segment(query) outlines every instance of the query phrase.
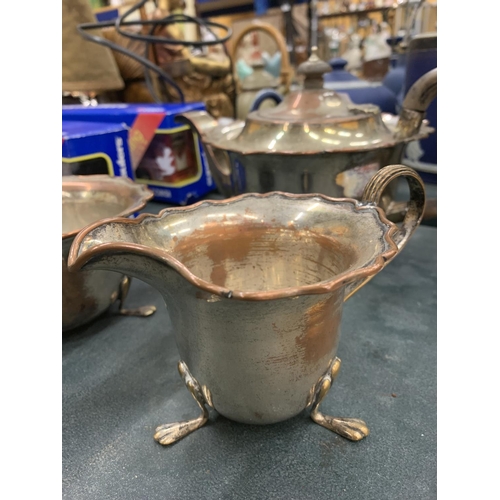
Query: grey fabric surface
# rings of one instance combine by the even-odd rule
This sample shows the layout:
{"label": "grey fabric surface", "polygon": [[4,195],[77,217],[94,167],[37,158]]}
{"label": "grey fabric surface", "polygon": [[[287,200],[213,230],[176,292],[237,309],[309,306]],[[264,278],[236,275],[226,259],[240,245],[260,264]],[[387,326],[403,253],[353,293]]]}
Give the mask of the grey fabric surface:
{"label": "grey fabric surface", "polygon": [[[211,500],[276,499],[430,500],[437,497],[436,372],[436,227],[421,226],[399,256],[345,304],[338,355],[342,360],[341,372],[320,408],[325,414],[363,418],[372,432],[366,439],[357,443],[350,442],[313,422],[306,411],[289,421],[269,426],[251,426],[234,423],[212,412],[208,424],[170,447],[163,447],[153,440],[154,428],[160,424],[196,417],[200,411],[177,373],[176,364],[178,357],[167,310],[158,291],[134,279],[127,302],[128,307],[154,303],[159,310],[150,318],[121,317],[116,314],[116,307],[90,325],[63,336],[62,438],[63,498],[76,500],[203,499]],[[152,203],[145,210],[154,212],[165,206]]]}

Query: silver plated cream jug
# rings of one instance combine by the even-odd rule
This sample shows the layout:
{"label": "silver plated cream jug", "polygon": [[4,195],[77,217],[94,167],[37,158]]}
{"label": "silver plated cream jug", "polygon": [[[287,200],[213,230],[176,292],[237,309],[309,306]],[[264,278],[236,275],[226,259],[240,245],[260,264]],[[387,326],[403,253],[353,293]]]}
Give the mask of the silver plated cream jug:
{"label": "silver plated cream jug", "polygon": [[[231,199],[203,201],[188,207],[165,209],[157,215],[144,214],[135,219],[115,218],[89,226],[76,237],[69,254],[69,270],[108,270],[139,278],[160,291],[168,308],[180,357],[178,370],[201,409],[201,415],[192,420],[161,425],[156,429],[155,440],[164,445],[173,443],[206,423],[210,407],[231,420],[251,424],[270,424],[288,419],[309,408],[315,422],[351,440],[363,439],[369,432],[365,422],[357,418],[329,417],[318,410],[341,365],[337,356],[343,303],[390,262],[404,246],[421,221],[425,200],[424,185],[415,171],[401,164],[382,168],[367,185],[362,200],[329,198],[319,194],[290,194],[279,192],[240,195]],[[404,221],[399,228],[387,219],[378,203],[387,184],[400,177],[406,178],[410,188],[410,199]]]}

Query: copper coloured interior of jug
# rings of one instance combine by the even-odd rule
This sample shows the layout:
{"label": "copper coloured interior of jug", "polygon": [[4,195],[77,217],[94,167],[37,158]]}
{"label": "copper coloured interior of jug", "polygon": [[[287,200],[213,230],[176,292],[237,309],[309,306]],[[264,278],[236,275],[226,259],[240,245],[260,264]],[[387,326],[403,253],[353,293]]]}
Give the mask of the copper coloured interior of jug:
{"label": "copper coloured interior of jug", "polygon": [[245,290],[262,292],[309,285],[328,280],[352,268],[356,260],[356,251],[353,246],[324,235],[303,228],[299,229],[284,227],[280,225],[271,226],[242,218],[237,225],[226,227],[222,232],[220,226],[209,224],[197,231],[193,231],[188,239],[180,241],[174,248],[173,255],[197,276],[213,284],[233,290]]}
{"label": "copper coloured interior of jug", "polygon": [[359,277],[374,274],[383,266],[384,259],[395,255],[396,247],[390,238],[391,231],[396,228],[373,206],[362,206],[354,200],[333,200],[320,195],[293,195],[281,193],[247,194],[227,200],[201,202],[190,207],[168,209],[156,216],[146,214],[133,221],[118,220],[94,228],[84,237],[78,250],[79,254],[103,243],[114,246],[117,251],[133,249],[171,263],[176,270],[197,287],[223,295],[230,289],[233,297],[261,300],[271,295],[277,297],[286,290],[295,293],[308,293],[317,286],[315,293],[321,293]]}

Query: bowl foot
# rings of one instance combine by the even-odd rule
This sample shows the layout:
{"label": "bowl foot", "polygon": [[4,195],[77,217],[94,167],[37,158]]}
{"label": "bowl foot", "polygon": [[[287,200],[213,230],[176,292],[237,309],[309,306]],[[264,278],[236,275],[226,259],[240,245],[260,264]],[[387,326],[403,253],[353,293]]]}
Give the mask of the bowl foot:
{"label": "bowl foot", "polygon": [[118,295],[119,305],[119,315],[130,316],[147,317],[152,315],[156,311],[156,307],[153,305],[147,305],[136,308],[130,309],[124,307],[124,302],[128,293],[130,287],[131,281],[130,277],[125,276],[121,282],[119,291]]}

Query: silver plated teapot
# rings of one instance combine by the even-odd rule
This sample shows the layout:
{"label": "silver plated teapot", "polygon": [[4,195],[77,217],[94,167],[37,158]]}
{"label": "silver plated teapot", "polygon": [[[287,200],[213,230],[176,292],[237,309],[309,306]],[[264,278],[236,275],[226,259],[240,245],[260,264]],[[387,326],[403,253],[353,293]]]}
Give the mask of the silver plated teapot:
{"label": "silver plated teapot", "polygon": [[[425,111],[437,94],[437,69],[422,76],[409,90],[399,117],[384,113],[374,104],[354,104],[347,95],[323,88],[323,76],[330,71],[330,66],[319,59],[314,50],[309,60],[300,65],[296,72],[304,77],[303,89],[289,92],[277,106],[250,112],[245,120],[236,120],[229,124],[220,123],[204,110],[180,114],[178,120],[189,124],[199,135],[215,182],[220,193],[227,197],[249,192],[264,193],[276,190],[295,194],[320,193],[332,197],[348,197],[360,199],[367,182],[385,165],[401,163],[405,148],[408,143],[428,136],[434,130],[425,124]],[[394,184],[388,192],[393,197]]]}

